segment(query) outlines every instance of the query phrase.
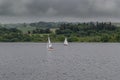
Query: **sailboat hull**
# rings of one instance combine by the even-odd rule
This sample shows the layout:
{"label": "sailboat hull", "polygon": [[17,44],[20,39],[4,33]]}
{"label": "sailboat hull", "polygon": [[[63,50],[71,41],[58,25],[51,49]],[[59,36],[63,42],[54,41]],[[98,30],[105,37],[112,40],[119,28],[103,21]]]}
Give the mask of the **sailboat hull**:
{"label": "sailboat hull", "polygon": [[47,49],[50,51],[54,50],[54,48],[50,47]]}
{"label": "sailboat hull", "polygon": [[48,49],[48,51],[53,51],[55,49]]}
{"label": "sailboat hull", "polygon": [[64,46],[68,46],[68,44],[64,44]]}

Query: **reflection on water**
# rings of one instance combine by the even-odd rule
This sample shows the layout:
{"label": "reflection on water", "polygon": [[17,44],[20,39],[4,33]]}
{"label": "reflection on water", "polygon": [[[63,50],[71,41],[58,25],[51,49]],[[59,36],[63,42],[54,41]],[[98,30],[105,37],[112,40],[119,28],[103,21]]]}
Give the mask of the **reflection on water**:
{"label": "reflection on water", "polygon": [[120,44],[118,43],[71,43],[69,46],[65,46],[61,43],[54,43],[53,45],[55,50],[51,51],[48,51],[46,48],[46,43],[0,43],[0,80],[119,80],[120,76]]}

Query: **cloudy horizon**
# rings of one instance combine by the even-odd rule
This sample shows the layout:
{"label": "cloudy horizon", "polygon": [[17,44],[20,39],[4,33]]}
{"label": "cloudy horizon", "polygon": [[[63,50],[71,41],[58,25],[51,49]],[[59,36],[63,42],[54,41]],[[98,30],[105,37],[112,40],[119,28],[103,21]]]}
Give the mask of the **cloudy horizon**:
{"label": "cloudy horizon", "polygon": [[0,0],[0,23],[15,23],[32,22],[40,21],[55,22],[61,22],[65,21],[70,22],[80,22],[97,21],[105,21],[120,22],[120,1],[118,0]]}

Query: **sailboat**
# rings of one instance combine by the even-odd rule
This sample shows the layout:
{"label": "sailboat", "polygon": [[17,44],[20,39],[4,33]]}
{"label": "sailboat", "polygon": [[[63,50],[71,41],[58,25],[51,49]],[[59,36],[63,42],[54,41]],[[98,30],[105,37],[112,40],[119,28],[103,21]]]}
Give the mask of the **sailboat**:
{"label": "sailboat", "polygon": [[48,50],[53,50],[52,44],[49,37],[48,38],[48,42],[47,46]]}
{"label": "sailboat", "polygon": [[64,41],[64,46],[68,46],[68,42],[66,37]]}

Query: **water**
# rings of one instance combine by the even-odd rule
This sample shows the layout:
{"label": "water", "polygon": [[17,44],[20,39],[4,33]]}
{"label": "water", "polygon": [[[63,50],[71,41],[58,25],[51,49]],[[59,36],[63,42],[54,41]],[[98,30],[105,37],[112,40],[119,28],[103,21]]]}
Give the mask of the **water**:
{"label": "water", "polygon": [[63,46],[63,44],[61,43],[54,43],[53,46],[55,50],[53,51],[48,51],[46,48],[46,43],[0,43],[0,80],[119,80],[120,78],[120,44],[118,43],[72,43],[68,46]]}

